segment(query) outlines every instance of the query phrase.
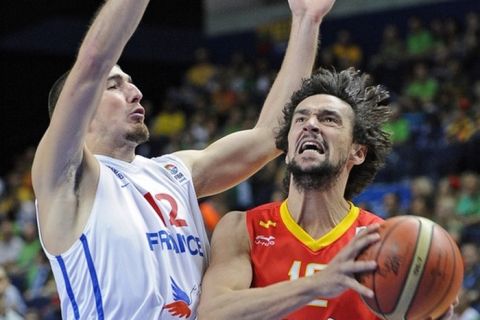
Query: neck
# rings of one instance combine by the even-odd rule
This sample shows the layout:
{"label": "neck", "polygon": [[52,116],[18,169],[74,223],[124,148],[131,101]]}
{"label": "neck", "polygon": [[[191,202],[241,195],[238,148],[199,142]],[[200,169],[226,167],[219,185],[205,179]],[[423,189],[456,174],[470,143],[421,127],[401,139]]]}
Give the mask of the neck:
{"label": "neck", "polygon": [[105,141],[105,138],[101,137],[92,138],[87,136],[87,146],[90,151],[94,154],[102,155],[111,157],[120,160],[128,162],[132,162],[135,156],[135,149],[137,145],[130,141],[125,140],[121,142],[109,141]]}
{"label": "neck", "polygon": [[315,239],[319,238],[328,232],[342,221],[348,213],[350,208],[349,202],[343,197],[345,188],[345,183],[337,183],[327,190],[323,191],[310,190],[306,191],[302,191],[296,188],[293,182],[291,183],[287,203],[289,211],[293,218],[311,237]]}

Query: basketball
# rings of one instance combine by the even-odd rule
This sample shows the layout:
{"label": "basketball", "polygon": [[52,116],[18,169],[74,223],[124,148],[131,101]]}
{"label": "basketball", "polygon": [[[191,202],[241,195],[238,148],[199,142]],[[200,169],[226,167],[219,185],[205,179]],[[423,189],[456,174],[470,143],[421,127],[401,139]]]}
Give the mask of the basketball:
{"label": "basketball", "polygon": [[374,298],[362,297],[371,310],[379,316],[389,320],[404,319],[413,320],[436,319],[448,310],[449,306],[455,301],[463,280],[463,264],[460,252],[455,242],[441,226],[425,218],[416,216],[401,216],[388,219],[382,224],[379,231],[381,240],[370,246],[360,253],[356,260],[375,260],[378,268],[372,272],[361,273],[356,276],[359,282],[374,291]]}

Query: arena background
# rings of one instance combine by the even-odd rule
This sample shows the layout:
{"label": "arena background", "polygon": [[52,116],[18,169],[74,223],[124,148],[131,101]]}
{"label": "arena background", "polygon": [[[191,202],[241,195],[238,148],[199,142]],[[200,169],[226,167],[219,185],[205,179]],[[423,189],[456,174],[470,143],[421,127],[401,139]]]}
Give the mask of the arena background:
{"label": "arena background", "polygon": [[[467,264],[464,288],[474,299],[461,299],[456,319],[468,320],[468,309],[480,315],[480,118],[480,0],[337,0],[334,9],[322,24],[318,65],[333,65],[338,69],[350,64],[332,57],[343,30],[351,33],[347,51],[360,52],[361,58],[351,64],[371,74],[391,91],[393,109],[399,111],[388,127],[393,131],[395,146],[385,168],[378,175],[374,184],[354,199],[355,203],[385,218],[403,214],[414,214],[433,219],[448,230],[461,247]],[[166,2],[157,0],[151,2],[137,31],[129,42],[119,63],[142,91],[149,116],[147,121],[152,133],[152,140],[137,152],[151,157],[182,148],[201,148],[207,143],[232,131],[252,126],[282,59],[289,31],[289,12],[287,0],[179,0]],[[48,125],[47,98],[51,84],[72,65],[78,47],[93,15],[103,1],[17,0],[1,2],[0,10],[0,266],[6,267],[11,281],[21,293],[27,305],[17,305],[18,311],[29,314],[29,319],[58,320],[58,300],[48,263],[40,249],[35,226],[34,197],[31,186],[30,169],[34,149]],[[282,159],[272,162],[246,182],[230,191],[199,201],[210,233],[221,215],[232,209],[245,209],[267,201],[281,199]],[[417,18],[434,40],[432,47],[418,56],[405,49],[412,33],[409,26],[413,16]],[[436,83],[434,96],[424,98],[427,92],[409,91],[416,81],[417,65],[427,65],[427,78]],[[200,66],[198,52],[208,52],[207,68],[216,75],[204,83],[194,85],[191,72]],[[384,49],[384,33],[388,25],[398,28],[397,44],[403,47],[402,56]],[[16,258],[6,262],[5,253],[12,240],[23,245]]]}
{"label": "arena background", "polygon": [[[1,25],[0,40],[1,91],[0,106],[2,113],[0,126],[2,130],[0,150],[0,174],[5,174],[18,154],[28,146],[36,145],[47,125],[46,101],[49,87],[58,76],[71,66],[76,51],[90,21],[101,1],[18,0],[14,1],[2,1],[0,12]],[[204,45],[210,48],[214,61],[225,62],[235,50],[241,50],[251,55],[255,53],[256,27],[281,22],[288,28],[288,8],[285,1],[276,0],[224,1],[217,0],[201,1],[176,0],[172,1],[152,1],[139,28],[129,43],[120,62],[134,78],[146,97],[160,97],[166,87],[178,84],[183,73],[193,62],[195,48]],[[355,30],[354,39],[362,45],[366,56],[374,51],[381,38],[382,27],[389,22],[398,23],[401,28],[408,17],[413,14],[429,19],[436,17],[454,17],[462,19],[465,12],[478,10],[480,2],[473,0],[454,0],[390,1],[372,0],[366,1],[338,0],[335,8],[322,27],[322,46],[332,42],[336,31],[341,28]]]}

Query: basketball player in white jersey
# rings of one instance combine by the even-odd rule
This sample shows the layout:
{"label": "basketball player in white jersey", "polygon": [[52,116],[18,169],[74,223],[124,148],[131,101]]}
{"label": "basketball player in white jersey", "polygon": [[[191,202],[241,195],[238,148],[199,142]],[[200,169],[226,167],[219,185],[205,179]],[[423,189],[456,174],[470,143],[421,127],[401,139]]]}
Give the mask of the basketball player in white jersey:
{"label": "basketball player in white jersey", "polygon": [[124,47],[139,23],[149,0],[109,0],[103,5],[86,35],[73,66],[67,75],[58,80],[50,95],[51,122],[38,147],[32,169],[33,184],[37,200],[38,221],[42,243],[52,266],[61,301],[62,317],[68,319],[194,319],[199,298],[201,278],[208,262],[209,245],[196,198],[217,193],[232,187],[253,174],[280,152],[275,148],[274,133],[282,108],[294,90],[300,88],[301,78],[309,76],[314,62],[320,21],[333,5],[334,0],[289,0],[292,16],[291,37],[284,62],[264,105],[257,124],[253,129],[231,134],[202,150],[190,150],[150,159],[135,155],[135,148],[148,139],[148,131],[144,123],[145,112],[141,104],[142,95],[129,76],[116,64]]}

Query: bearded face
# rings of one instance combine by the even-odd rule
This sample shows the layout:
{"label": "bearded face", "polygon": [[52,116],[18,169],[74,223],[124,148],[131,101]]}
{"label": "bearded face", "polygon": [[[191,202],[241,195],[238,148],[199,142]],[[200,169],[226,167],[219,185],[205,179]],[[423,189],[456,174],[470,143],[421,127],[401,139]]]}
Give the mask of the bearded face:
{"label": "bearded face", "polygon": [[287,165],[287,172],[291,177],[296,188],[300,191],[324,191],[329,189],[336,181],[348,158],[344,157],[335,164],[327,160],[307,168],[302,168],[294,159],[289,163]]}
{"label": "bearded face", "polygon": [[302,191],[310,190],[319,191],[327,190],[336,183],[344,169],[349,165],[349,157],[352,150],[352,135],[354,114],[350,105],[334,96],[320,94],[311,96],[302,101],[296,108],[293,115],[290,129],[288,135],[288,148],[286,159],[288,172],[296,188]]}

